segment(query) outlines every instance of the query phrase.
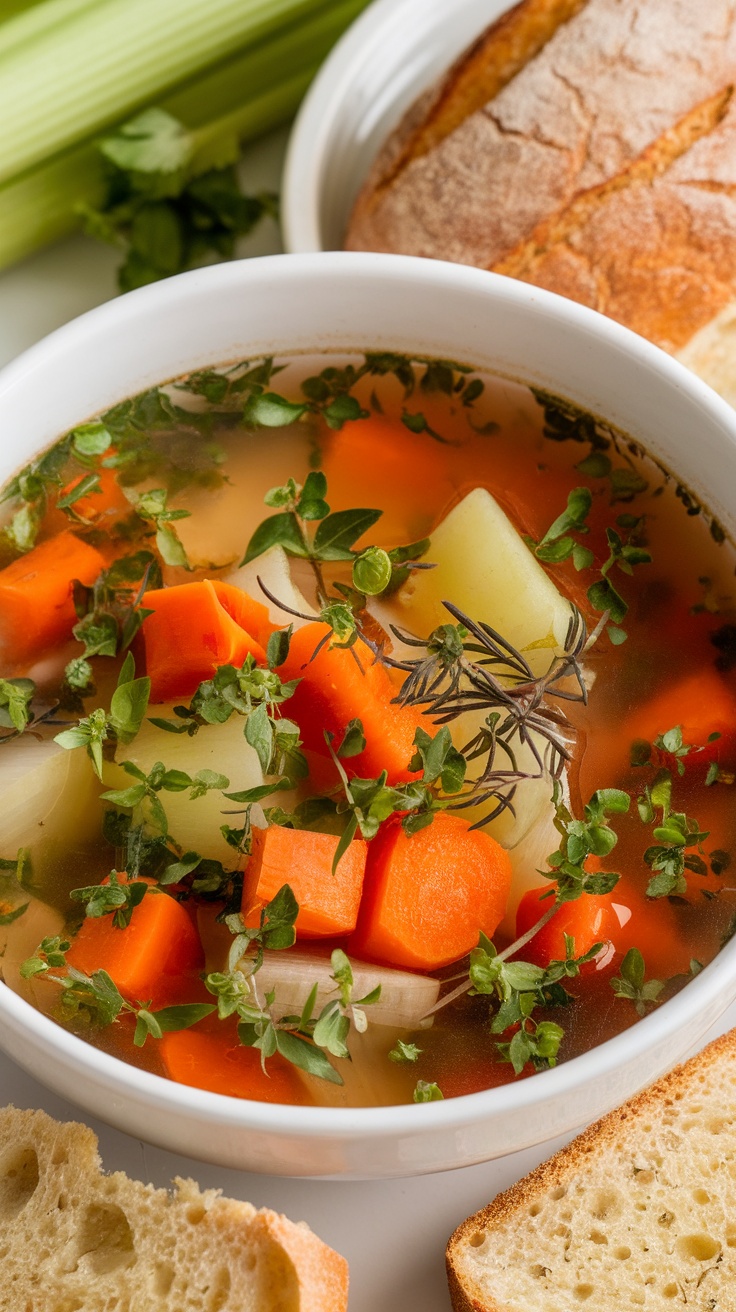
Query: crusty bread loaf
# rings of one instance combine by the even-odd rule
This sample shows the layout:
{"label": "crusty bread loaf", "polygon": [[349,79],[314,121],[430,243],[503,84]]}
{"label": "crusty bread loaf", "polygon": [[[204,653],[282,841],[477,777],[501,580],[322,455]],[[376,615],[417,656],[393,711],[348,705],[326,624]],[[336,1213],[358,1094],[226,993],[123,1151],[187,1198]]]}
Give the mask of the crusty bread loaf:
{"label": "crusty bread loaf", "polygon": [[731,323],[736,292],[736,14],[732,0],[521,0],[455,65],[439,88],[424,95],[382,150],[357,201],[345,241],[348,248],[392,251],[453,260],[505,273],[571,297],[619,320],[682,358],[735,400],[736,386],[719,350],[721,321],[708,333],[717,315]]}
{"label": "crusty bread loaf", "polygon": [[347,1264],[307,1228],[273,1212],[222,1197],[215,1190],[201,1192],[192,1180],[177,1180],[172,1194],[129,1179],[124,1173],[103,1174],[93,1131],[78,1123],[59,1124],[43,1112],[0,1109],[0,1312],[345,1312],[347,1305]]}
{"label": "crusty bread loaf", "polygon": [[460,1226],[447,1245],[448,1272],[454,1312],[569,1312],[585,1306],[586,1312],[622,1312],[625,1308],[661,1312],[686,1305],[691,1312],[732,1312],[736,1307],[736,1033],[735,1029],[582,1134],[566,1148]]}

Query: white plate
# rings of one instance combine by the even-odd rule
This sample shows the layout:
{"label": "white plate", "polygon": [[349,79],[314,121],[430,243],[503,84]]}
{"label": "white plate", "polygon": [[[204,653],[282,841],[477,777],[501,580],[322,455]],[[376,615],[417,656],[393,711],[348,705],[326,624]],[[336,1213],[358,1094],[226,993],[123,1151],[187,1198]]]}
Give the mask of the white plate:
{"label": "white plate", "polygon": [[506,0],[396,0],[375,0],[337,43],[306,96],[292,131],[282,185],[282,219],[286,249],[295,253],[340,249],[351,206],[376,154],[388,134],[418,95],[435,81],[482,30],[510,6]]}

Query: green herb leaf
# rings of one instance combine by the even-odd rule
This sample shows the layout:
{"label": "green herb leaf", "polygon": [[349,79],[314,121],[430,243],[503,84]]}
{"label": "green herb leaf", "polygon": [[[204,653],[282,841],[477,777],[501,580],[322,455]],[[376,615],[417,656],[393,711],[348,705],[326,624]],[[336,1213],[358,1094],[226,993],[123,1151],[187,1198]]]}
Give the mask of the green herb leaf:
{"label": "green herb leaf", "polygon": [[375,524],[382,514],[381,510],[361,509],[335,512],[326,517],[318,526],[314,541],[314,552],[320,560],[329,561],[351,560],[353,554],[351,549],[356,540]]}
{"label": "green herb leaf", "polygon": [[287,426],[298,421],[308,410],[307,405],[291,403],[274,392],[250,395],[243,412],[243,420],[245,424],[257,427],[279,428]]}
{"label": "green herb leaf", "polygon": [[407,1043],[398,1038],[393,1048],[388,1052],[388,1059],[393,1062],[398,1063],[412,1063],[417,1061],[423,1050],[413,1043]]}
{"label": "green herb leaf", "polygon": [[435,1083],[429,1083],[423,1080],[418,1080],[413,1093],[413,1101],[416,1103],[426,1103],[434,1101],[444,1100],[444,1096],[439,1086]]}

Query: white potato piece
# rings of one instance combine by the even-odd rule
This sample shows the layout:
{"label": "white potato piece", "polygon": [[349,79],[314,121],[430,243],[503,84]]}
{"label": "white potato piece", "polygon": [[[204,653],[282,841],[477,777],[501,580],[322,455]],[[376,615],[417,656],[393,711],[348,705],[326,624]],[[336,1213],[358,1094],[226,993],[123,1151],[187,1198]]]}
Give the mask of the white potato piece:
{"label": "white potato piece", "polygon": [[100,830],[102,810],[97,804],[100,788],[89,759],[83,749],[65,750],[48,737],[40,739],[28,733],[0,749],[0,793],[3,803],[0,825],[0,856],[12,858],[20,847],[29,847],[36,878],[44,867],[62,859],[65,866],[73,866],[77,858],[85,860],[84,852],[90,841]]}
{"label": "white potato piece", "polygon": [[276,545],[254,560],[224,576],[224,581],[238,587],[267,606],[271,621],[281,628],[293,623],[296,629],[309,621],[294,617],[270,601],[259,585],[259,577],[271,593],[292,610],[316,617],[316,612],[293,582],[289,559],[284,549]]}
{"label": "white potato piece", "polygon": [[436,568],[414,572],[400,592],[392,608],[395,624],[422,637],[428,635],[436,626],[452,620],[442,603],[448,599],[475,620],[489,624],[526,657],[535,675],[544,673],[563,646],[572,610],[531,552],[507,516],[488,491],[477,487],[452,510],[433,533],[427,558]]}
{"label": "white potato piece", "polygon": [[18,919],[9,925],[0,927],[0,976],[6,985],[42,1011],[48,1011],[58,1002],[59,992],[58,985],[43,981],[42,977],[35,976],[28,980],[23,979],[20,973],[20,966],[27,958],[31,957],[44,938],[61,935],[65,922],[59,911],[33,896],[25,895],[22,890],[16,890],[12,901],[18,905],[28,903],[27,909]]}
{"label": "white potato piece", "polygon": [[[433,533],[427,559],[435,563],[435,569],[414,572],[393,602],[371,603],[371,611],[390,634],[390,625],[425,638],[439,624],[453,621],[441,602],[449,599],[473,619],[486,622],[524,654],[535,676],[544,673],[563,647],[572,610],[498,504],[486,489],[476,488],[451,511]],[[540,820],[550,803],[553,781],[547,776],[519,783],[514,800],[516,815],[506,810],[487,826],[487,831],[506,847],[513,849]],[[472,740],[486,717],[480,713],[468,713],[449,724],[457,748]],[[519,769],[534,775],[539,770],[533,751],[517,742],[513,743]],[[396,658],[416,659],[417,651],[391,635]],[[493,809],[491,803],[459,813],[473,823]],[[545,740],[538,739],[539,754],[544,758]]]}
{"label": "white potato piece", "polygon": [[190,517],[177,521],[176,528],[191,564],[198,568],[219,568],[241,561],[255,528],[273,512],[264,503],[264,496],[273,485],[292,477],[303,483],[309,470],[309,444],[303,428],[293,425],[285,428],[240,435],[239,439],[228,442],[227,481],[215,488],[189,489],[171,504],[190,510]]}
{"label": "white potato piece", "polygon": [[[256,752],[246,741],[243,733],[244,719],[234,713],[224,724],[203,726],[195,736],[171,734],[146,720],[133,743],[117,748],[116,763],[106,763],[103,770],[105,789],[124,789],[136,781],[120,767],[121,760],[131,761],[147,774],[159,760],[168,768],[181,770],[193,777],[199,770],[206,769],[225,775],[229,780],[227,791],[238,792],[263,785],[264,778]],[[194,800],[190,799],[190,791],[170,792],[162,790],[159,795],[168,819],[170,835],[185,850],[193,850],[210,859],[220,860],[227,868],[235,864],[235,853],[219,832],[223,824],[240,825],[239,817],[223,814],[236,810],[236,804],[227,800],[220,791],[214,790]],[[157,718],[174,719],[171,705],[164,704],[155,708]]]}

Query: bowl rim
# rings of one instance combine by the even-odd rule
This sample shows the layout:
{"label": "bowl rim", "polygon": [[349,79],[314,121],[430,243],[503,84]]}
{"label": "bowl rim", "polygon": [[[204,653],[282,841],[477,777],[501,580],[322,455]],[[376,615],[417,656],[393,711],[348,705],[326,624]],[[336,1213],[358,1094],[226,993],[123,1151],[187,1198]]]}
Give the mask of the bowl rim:
{"label": "bowl rim", "polygon": [[[415,38],[418,23],[432,26],[449,16],[446,0],[372,0],[347,28],[328,54],[301,103],[289,137],[282,177],[281,221],[286,250],[291,253],[311,253],[332,249],[326,236],[323,208],[325,185],[333,135],[363,70],[384,55],[386,43],[392,48],[402,44],[404,30],[412,31],[414,47],[422,45]],[[481,16],[472,34],[457,43],[457,52],[442,58],[435,77],[486,27],[514,4],[514,0],[496,0],[493,13]],[[421,76],[414,76],[406,109],[427,84],[426,60]],[[475,0],[462,0],[470,8]]]}
{"label": "bowl rim", "polygon": [[[522,1107],[531,1111],[550,1099],[568,1096],[594,1076],[614,1075],[623,1058],[630,1062],[709,1010],[713,1023],[719,993],[736,979],[736,937],[678,994],[623,1032],[584,1053],[527,1080],[427,1104],[400,1104],[372,1108],[305,1107],[240,1099],[182,1085],[136,1067],[97,1048],[63,1028],[5,985],[0,986],[0,1045],[14,1056],[14,1041],[28,1037],[101,1086],[144,1096],[151,1108],[192,1113],[209,1124],[267,1132],[296,1134],[315,1140],[341,1135],[357,1140],[418,1136],[432,1130],[457,1131]],[[439,295],[446,289],[474,291],[522,307],[545,322],[562,319],[605,342],[613,354],[624,355],[642,364],[712,417],[736,448],[736,413],[714,391],[672,357],[619,324],[577,303],[506,277],[470,267],[405,256],[341,252],[269,256],[207,267],[148,286],[102,305],[69,322],[27,350],[0,373],[0,406],[7,394],[31,381],[55,355],[83,349],[104,328],[115,324],[119,332],[144,319],[152,307],[178,307],[204,293],[215,298],[222,289],[232,290],[259,278],[270,285],[302,276],[392,281],[434,285]]]}

